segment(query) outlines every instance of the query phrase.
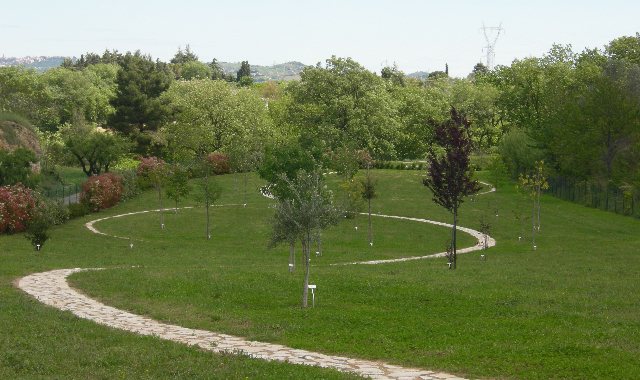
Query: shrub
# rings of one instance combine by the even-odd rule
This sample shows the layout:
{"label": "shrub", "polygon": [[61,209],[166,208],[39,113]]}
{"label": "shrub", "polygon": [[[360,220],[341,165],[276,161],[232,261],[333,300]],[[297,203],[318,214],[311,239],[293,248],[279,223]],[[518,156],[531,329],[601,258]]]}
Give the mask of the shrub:
{"label": "shrub", "polygon": [[75,219],[81,217],[90,213],[91,211],[90,207],[87,204],[83,203],[74,203],[68,205],[69,215],[69,219]]}
{"label": "shrub", "polygon": [[35,249],[39,251],[47,240],[51,237],[48,231],[51,225],[50,220],[48,220],[47,216],[39,212],[32,220],[28,222],[26,231],[25,238],[31,242]]}
{"label": "shrub", "polygon": [[123,191],[119,201],[121,201],[133,198],[141,193],[140,187],[138,185],[138,179],[137,175],[136,170],[127,170],[123,171],[118,171],[117,174],[123,178]]}
{"label": "shrub", "polygon": [[89,178],[86,183],[82,185],[83,193],[80,200],[95,212],[116,205],[124,189],[123,182],[123,177],[114,175],[113,173],[104,173],[98,176],[95,175]]}
{"label": "shrub", "polygon": [[166,180],[168,169],[166,164],[163,160],[156,157],[142,158],[138,156],[139,164],[137,170],[138,182],[142,188],[161,188]]}
{"label": "shrub", "polygon": [[30,188],[25,187],[22,183],[17,183],[16,185],[0,187],[0,233],[13,233],[25,230],[27,224],[36,213],[38,203]]}
{"label": "shrub", "polygon": [[111,168],[115,171],[135,171],[139,166],[140,161],[136,159],[132,158],[125,157],[121,157]]}
{"label": "shrub", "polygon": [[229,174],[231,171],[228,158],[225,153],[213,153],[206,156],[206,160],[212,170],[212,174],[216,175],[225,174]]}
{"label": "shrub", "polygon": [[65,223],[69,218],[69,210],[64,203],[62,199],[58,198],[58,199],[47,198],[41,195],[37,199],[41,209],[47,222],[51,225],[61,225]]}

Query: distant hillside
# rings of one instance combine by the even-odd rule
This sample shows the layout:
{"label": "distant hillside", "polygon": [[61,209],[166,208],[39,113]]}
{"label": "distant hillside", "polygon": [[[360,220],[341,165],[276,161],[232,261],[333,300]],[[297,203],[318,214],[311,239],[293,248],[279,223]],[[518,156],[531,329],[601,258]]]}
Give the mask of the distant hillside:
{"label": "distant hillside", "polygon": [[44,56],[34,57],[24,57],[20,58],[10,57],[8,58],[4,56],[0,58],[0,67],[9,66],[23,65],[28,68],[34,68],[40,72],[42,72],[51,68],[59,67],[65,58],[71,58],[75,60],[75,57],[64,57],[60,56],[48,57]]}
{"label": "distant hillside", "polygon": [[419,79],[423,80],[427,78],[428,78],[429,74],[428,72],[420,71],[406,75],[408,76],[406,77]]}
{"label": "distant hillside", "polygon": [[[255,82],[264,82],[270,80],[278,81],[281,80],[291,80],[300,79],[299,73],[301,72],[306,65],[299,62],[289,62],[267,66],[253,65],[249,62],[251,69],[251,75]],[[241,63],[218,62],[218,64],[223,70],[225,74],[234,74],[239,70]]]}

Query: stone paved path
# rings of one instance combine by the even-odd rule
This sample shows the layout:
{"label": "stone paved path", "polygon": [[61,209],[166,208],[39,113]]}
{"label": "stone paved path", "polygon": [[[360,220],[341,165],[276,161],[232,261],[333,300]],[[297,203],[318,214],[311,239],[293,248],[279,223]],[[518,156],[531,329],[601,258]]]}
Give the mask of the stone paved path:
{"label": "stone paved path", "polygon": [[[372,361],[326,355],[309,351],[291,348],[281,345],[251,341],[229,335],[166,324],[105,305],[77,292],[69,286],[66,278],[73,273],[90,269],[77,268],[56,270],[33,274],[20,279],[18,286],[23,290],[45,304],[63,310],[69,310],[78,317],[88,319],[100,324],[144,335],[153,335],[160,338],[190,345],[197,345],[201,348],[217,352],[233,352],[242,351],[256,358],[331,368],[346,372],[351,372],[377,380],[466,380],[447,373],[436,373],[427,370],[401,367]],[[457,227],[462,231],[469,233],[478,239],[478,243],[472,247],[458,250],[459,254],[483,249],[485,244],[485,236],[477,231],[462,227]],[[399,259],[362,262],[351,264],[378,264],[445,256],[445,252],[432,255]],[[440,225],[451,228],[449,224],[422,219],[383,215],[375,215],[379,217],[395,218]],[[109,218],[101,218],[85,224],[92,232],[105,235],[94,227],[93,223]],[[487,236],[486,241],[487,248],[495,245],[495,240]],[[120,217],[138,213],[130,213],[112,217]]]}
{"label": "stone paved path", "polygon": [[68,285],[66,277],[73,273],[89,269],[76,268],[56,270],[29,275],[19,280],[19,287],[26,292],[45,304],[63,310],[69,310],[78,317],[88,319],[100,324],[144,335],[154,335],[160,338],[190,345],[197,345],[201,348],[216,352],[227,351],[242,351],[254,357],[269,360],[288,361],[295,364],[304,364],[330,368],[353,373],[379,380],[407,380],[411,379],[438,380],[443,379],[464,380],[452,375],[424,370],[407,368],[376,362],[322,354],[309,351],[291,348],[280,345],[253,341],[248,341],[229,335],[182,327],[163,323],[108,306],[78,293]]}

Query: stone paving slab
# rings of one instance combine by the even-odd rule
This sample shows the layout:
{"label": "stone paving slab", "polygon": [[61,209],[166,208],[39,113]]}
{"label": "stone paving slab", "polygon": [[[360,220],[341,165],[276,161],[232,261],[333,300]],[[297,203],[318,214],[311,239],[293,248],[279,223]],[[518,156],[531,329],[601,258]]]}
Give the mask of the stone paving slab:
{"label": "stone paving slab", "polygon": [[89,269],[76,268],[51,271],[33,274],[20,279],[18,286],[23,290],[45,304],[63,310],[68,310],[77,316],[100,324],[144,335],[153,335],[160,338],[190,345],[198,345],[200,348],[217,352],[242,352],[257,358],[337,369],[344,372],[352,372],[365,377],[380,380],[464,380],[453,375],[414,368],[406,368],[372,361],[327,355],[299,349],[290,348],[283,345],[244,340],[234,336],[162,323],[155,320],[123,311],[100,303],[77,292],[68,285],[66,278],[73,273]]}

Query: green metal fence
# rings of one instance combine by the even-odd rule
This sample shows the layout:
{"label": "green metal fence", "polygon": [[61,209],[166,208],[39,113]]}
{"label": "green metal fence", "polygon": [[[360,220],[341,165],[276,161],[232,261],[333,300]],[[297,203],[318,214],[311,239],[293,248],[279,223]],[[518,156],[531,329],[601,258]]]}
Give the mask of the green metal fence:
{"label": "green metal fence", "polygon": [[45,196],[49,198],[62,198],[66,204],[71,203],[79,203],[80,197],[82,190],[81,185],[68,185],[58,189],[52,190],[46,190],[44,193]]}
{"label": "green metal fence", "polygon": [[601,210],[638,218],[640,217],[640,211],[638,205],[638,194],[631,189],[627,189],[594,184],[586,181],[577,181],[570,179],[559,177],[548,178],[549,189],[545,193],[564,200],[585,205],[585,206],[597,208]]}

